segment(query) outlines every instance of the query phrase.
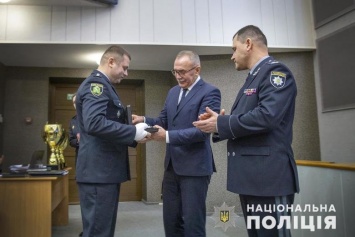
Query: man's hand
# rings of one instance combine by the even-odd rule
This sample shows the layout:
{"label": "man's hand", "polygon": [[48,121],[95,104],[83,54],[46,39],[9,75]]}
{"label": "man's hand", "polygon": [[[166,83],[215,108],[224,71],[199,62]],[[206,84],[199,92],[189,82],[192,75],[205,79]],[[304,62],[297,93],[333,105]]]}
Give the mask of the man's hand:
{"label": "man's hand", "polygon": [[158,128],[158,131],[154,133],[152,133],[150,139],[154,140],[155,141],[166,141],[166,130],[160,126],[156,125],[153,127]]}
{"label": "man's hand", "polygon": [[134,125],[139,123],[143,123],[144,121],[144,116],[140,116],[138,115],[132,114],[132,124],[134,124]]}
{"label": "man's hand", "polygon": [[151,133],[147,132],[147,135],[142,139],[136,142],[139,143],[145,143],[151,140],[150,136],[151,138]]}
{"label": "man's hand", "polygon": [[[206,111],[205,113],[200,115],[199,118],[201,120],[193,122],[193,125],[197,128],[206,133],[210,133],[217,132],[217,126],[216,128],[217,122],[217,118],[219,115],[208,107],[206,107]],[[220,115],[224,115],[225,114],[225,110],[223,108],[220,113]]]}

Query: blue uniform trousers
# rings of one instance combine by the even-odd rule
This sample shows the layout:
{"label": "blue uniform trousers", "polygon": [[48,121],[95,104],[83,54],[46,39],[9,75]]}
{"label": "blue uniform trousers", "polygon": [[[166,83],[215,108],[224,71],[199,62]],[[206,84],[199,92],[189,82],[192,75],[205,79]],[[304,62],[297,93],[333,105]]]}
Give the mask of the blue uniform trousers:
{"label": "blue uniform trousers", "polygon": [[86,183],[78,183],[81,209],[83,225],[83,237],[113,237],[114,235],[116,222],[120,188],[120,183],[116,184],[108,184]]}

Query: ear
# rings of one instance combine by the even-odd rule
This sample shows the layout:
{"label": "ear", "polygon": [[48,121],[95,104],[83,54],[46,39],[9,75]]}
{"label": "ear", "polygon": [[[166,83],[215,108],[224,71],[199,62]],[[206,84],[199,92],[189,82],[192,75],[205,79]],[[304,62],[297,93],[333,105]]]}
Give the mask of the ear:
{"label": "ear", "polygon": [[245,42],[246,47],[247,51],[250,51],[251,50],[253,46],[253,42],[251,38],[247,38]]}
{"label": "ear", "polygon": [[199,75],[200,75],[201,70],[201,66],[197,66],[199,67],[196,67],[196,74]]}
{"label": "ear", "polygon": [[113,67],[114,63],[115,63],[115,59],[113,57],[109,57],[108,60],[108,65],[110,68]]}

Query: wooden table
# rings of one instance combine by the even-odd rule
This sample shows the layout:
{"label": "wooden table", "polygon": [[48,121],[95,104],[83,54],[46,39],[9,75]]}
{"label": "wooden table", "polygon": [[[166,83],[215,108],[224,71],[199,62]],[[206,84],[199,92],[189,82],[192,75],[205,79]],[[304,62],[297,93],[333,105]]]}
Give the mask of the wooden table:
{"label": "wooden table", "polygon": [[52,225],[56,226],[67,225],[69,217],[68,214],[68,174],[61,176],[32,176],[16,178],[0,178],[0,236],[9,237],[51,237]]}

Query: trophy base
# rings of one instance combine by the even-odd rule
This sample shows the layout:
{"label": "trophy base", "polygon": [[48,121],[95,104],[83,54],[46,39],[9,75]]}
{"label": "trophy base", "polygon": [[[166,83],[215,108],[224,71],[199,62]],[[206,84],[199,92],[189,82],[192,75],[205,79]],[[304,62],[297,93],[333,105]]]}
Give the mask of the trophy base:
{"label": "trophy base", "polygon": [[48,163],[47,168],[50,168],[50,170],[61,170],[61,169],[59,165],[49,165]]}

